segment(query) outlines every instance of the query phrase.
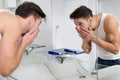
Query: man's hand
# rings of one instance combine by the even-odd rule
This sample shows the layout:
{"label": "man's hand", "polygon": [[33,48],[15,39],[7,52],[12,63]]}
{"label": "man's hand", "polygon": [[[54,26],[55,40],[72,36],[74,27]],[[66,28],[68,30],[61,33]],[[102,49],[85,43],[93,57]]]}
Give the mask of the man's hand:
{"label": "man's hand", "polygon": [[93,41],[92,40],[95,36],[93,30],[91,28],[81,27],[78,29],[77,27],[76,29],[80,37],[89,42],[89,41]]}
{"label": "man's hand", "polygon": [[30,30],[23,36],[22,41],[23,45],[27,46],[30,45],[37,36],[39,32],[40,19],[37,19],[36,21]]}
{"label": "man's hand", "polygon": [[33,29],[31,30],[22,37],[21,45],[22,44],[26,46],[26,47],[31,44],[36,37],[37,37],[39,30],[40,29],[35,29],[34,31]]}

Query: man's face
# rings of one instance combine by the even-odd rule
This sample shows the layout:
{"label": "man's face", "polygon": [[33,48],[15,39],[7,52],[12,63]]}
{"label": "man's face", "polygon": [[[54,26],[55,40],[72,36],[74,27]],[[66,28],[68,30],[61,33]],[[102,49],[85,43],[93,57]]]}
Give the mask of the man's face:
{"label": "man's face", "polygon": [[80,18],[76,18],[78,19],[74,19],[74,24],[75,22],[76,27],[80,27],[78,28],[83,27],[87,27],[85,28],[89,27],[90,23],[89,23],[88,19]]}
{"label": "man's face", "polygon": [[76,26],[76,28],[78,31],[82,28],[84,28],[88,29],[88,28],[92,26],[90,26],[91,24],[89,17],[88,19],[82,18],[76,18],[78,19],[74,19],[74,22]]}
{"label": "man's face", "polygon": [[39,18],[35,20],[34,21],[33,25],[31,25],[30,30],[33,29],[39,29],[39,27],[42,22],[42,18]]}
{"label": "man's face", "polygon": [[26,20],[27,25],[24,29],[23,34],[22,32],[23,35],[30,31],[30,30],[34,30],[32,29],[37,30],[38,29],[39,31],[39,27],[42,22],[42,18],[41,17],[36,19],[32,16],[29,16]]}

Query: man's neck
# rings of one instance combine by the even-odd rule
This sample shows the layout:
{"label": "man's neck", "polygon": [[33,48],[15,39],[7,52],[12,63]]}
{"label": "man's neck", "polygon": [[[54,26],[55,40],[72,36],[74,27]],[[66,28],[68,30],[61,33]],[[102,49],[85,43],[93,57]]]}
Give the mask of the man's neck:
{"label": "man's neck", "polygon": [[24,23],[26,23],[24,18],[23,18],[18,15],[16,15],[16,18],[18,21],[23,32],[24,30],[26,26],[25,27],[26,24]]}
{"label": "man's neck", "polygon": [[93,16],[92,29],[95,30],[98,28],[98,27],[100,23],[101,18],[101,14],[97,14],[99,15],[95,15]]}

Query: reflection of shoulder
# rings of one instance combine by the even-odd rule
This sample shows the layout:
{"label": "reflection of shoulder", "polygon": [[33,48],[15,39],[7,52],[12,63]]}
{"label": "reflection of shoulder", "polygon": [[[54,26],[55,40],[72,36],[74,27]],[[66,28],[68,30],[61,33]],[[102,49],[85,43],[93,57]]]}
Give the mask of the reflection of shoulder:
{"label": "reflection of shoulder", "polygon": [[0,12],[1,16],[5,18],[8,17],[8,19],[13,16],[14,16],[14,13],[8,10],[4,9],[0,9]]}
{"label": "reflection of shoulder", "polygon": [[8,27],[6,26],[10,26],[9,27],[14,25],[16,23],[15,16],[12,14],[6,11],[4,11],[2,12],[1,10],[0,15],[0,30],[2,30]]}
{"label": "reflection of shoulder", "polygon": [[4,9],[0,9],[0,13],[3,12],[5,12],[13,14],[10,10]]}
{"label": "reflection of shoulder", "polygon": [[12,29],[16,30],[19,29],[20,25],[20,24],[14,15],[10,14],[6,12],[5,11],[3,15],[5,16],[3,18],[5,19],[2,21],[0,21],[4,23],[2,24],[6,26],[6,30],[7,28],[8,30],[10,29],[14,30]]}

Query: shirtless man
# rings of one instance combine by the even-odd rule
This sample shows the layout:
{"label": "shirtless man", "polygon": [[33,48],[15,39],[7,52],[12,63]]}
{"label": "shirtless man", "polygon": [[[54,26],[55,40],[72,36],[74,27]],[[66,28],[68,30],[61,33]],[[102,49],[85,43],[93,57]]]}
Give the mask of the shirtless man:
{"label": "shirtless man", "polygon": [[5,11],[1,11],[0,14],[0,33],[2,37],[0,43],[0,75],[5,76],[9,76],[18,66],[19,65],[24,52],[27,46],[31,44],[32,42],[36,37],[39,31],[39,26],[42,21],[42,18],[45,18],[46,16],[44,12],[43,12],[39,6],[32,2],[25,2],[19,6],[18,7],[16,10],[15,15],[14,15],[9,12]]}
{"label": "shirtless man", "polygon": [[85,52],[88,53],[91,51],[91,46],[92,48],[91,42],[92,42],[96,43],[97,47],[96,46],[98,55],[97,63],[99,64],[98,69],[99,69],[110,66],[115,65],[120,65],[120,29],[119,20],[114,16],[110,14],[105,13],[101,13],[97,15],[93,15],[91,10],[85,6],[80,6],[80,7],[76,9],[72,14],[71,12],[70,18],[73,19],[76,26],[76,29],[79,35],[83,40],[83,42],[82,47]]}

